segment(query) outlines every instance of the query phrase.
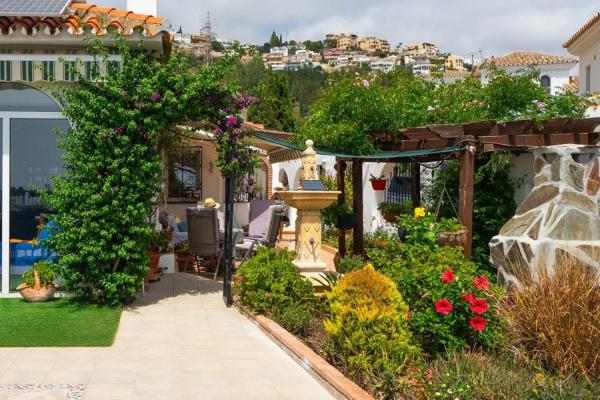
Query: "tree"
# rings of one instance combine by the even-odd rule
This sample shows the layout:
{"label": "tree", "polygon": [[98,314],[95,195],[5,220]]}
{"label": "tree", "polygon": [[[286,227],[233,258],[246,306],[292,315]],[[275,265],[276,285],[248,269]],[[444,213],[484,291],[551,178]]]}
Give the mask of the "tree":
{"label": "tree", "polygon": [[323,43],[323,47],[326,49],[330,49],[337,48],[337,40],[333,39],[326,39]]}
{"label": "tree", "polygon": [[281,74],[269,71],[265,79],[261,82],[256,91],[256,94],[260,100],[260,103],[250,107],[248,111],[248,119],[254,122],[263,124],[265,128],[283,131],[292,132],[294,128],[293,106],[287,83],[286,77]]}
{"label": "tree", "polygon": [[282,40],[281,36],[278,36],[275,31],[273,31],[269,42],[271,48],[272,47],[280,47],[282,44]]}
{"label": "tree", "polygon": [[303,43],[308,51],[311,51],[317,53],[321,53],[324,47],[322,41],[314,41],[308,40]]}
{"label": "tree", "polygon": [[261,57],[256,55],[249,64],[243,64],[239,59],[234,61],[228,69],[226,76],[226,80],[239,86],[242,93],[250,93],[255,92],[258,86],[266,77],[268,72]]}
{"label": "tree", "polygon": [[211,44],[212,51],[219,52],[221,53],[225,51],[225,48],[222,43],[216,40],[213,40]]}
{"label": "tree", "polygon": [[[232,87],[224,83],[222,65],[190,67],[188,56],[176,52],[168,57],[156,57],[142,50],[141,46],[131,48],[117,37],[117,44],[121,60],[119,68],[110,68],[102,78],[91,81],[79,73],[79,83],[56,94],[72,126],[69,132],[60,132],[60,146],[64,149],[65,173],[54,180],[54,188],[44,194],[44,199],[54,212],[50,218],[54,226],[47,244],[59,257],[58,264],[67,289],[81,298],[101,304],[114,305],[130,302],[141,288],[149,266],[148,249],[154,226],[151,220],[155,205],[152,201],[160,191],[162,181],[161,152],[182,138],[174,132],[177,124],[187,119],[226,127],[224,110],[236,110]],[[107,62],[109,53],[98,40],[91,48],[99,62]],[[253,162],[245,154],[239,157],[246,167]],[[230,163],[231,168],[242,166],[238,163]]]}
{"label": "tree", "polygon": [[319,95],[326,82],[327,74],[320,68],[316,68],[305,66],[297,70],[287,70],[282,72],[287,78],[290,94],[292,98],[297,105],[301,116],[305,116],[308,114],[310,106],[312,105]]}

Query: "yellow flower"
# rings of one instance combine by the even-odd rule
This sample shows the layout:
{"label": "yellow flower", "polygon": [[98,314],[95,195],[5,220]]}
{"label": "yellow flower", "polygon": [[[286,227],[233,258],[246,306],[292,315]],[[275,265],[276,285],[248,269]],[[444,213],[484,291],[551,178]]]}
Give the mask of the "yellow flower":
{"label": "yellow flower", "polygon": [[421,207],[417,207],[419,208],[415,208],[414,213],[415,218],[421,218],[426,216],[426,212],[425,208]]}

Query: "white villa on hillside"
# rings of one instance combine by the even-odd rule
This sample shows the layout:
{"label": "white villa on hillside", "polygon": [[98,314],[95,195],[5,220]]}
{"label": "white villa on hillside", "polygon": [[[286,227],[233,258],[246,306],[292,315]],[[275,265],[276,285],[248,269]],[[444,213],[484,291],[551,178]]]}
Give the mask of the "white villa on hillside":
{"label": "white villa on hillside", "polygon": [[565,89],[569,88],[574,76],[579,72],[577,68],[578,62],[577,58],[549,55],[540,53],[519,51],[500,57],[493,57],[485,61],[480,68],[482,82],[487,84],[489,70],[485,64],[494,63],[496,67],[501,68],[512,74],[516,74],[531,66],[540,72],[541,78],[541,83],[553,94]]}

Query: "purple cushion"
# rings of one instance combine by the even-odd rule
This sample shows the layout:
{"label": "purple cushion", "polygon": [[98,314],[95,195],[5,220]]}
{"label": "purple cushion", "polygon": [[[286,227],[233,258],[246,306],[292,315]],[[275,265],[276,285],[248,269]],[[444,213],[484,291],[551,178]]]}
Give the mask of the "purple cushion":
{"label": "purple cushion", "polygon": [[257,200],[250,203],[249,227],[248,236],[253,237],[258,237],[262,238],[266,232],[270,206],[276,204],[276,202],[272,200]]}

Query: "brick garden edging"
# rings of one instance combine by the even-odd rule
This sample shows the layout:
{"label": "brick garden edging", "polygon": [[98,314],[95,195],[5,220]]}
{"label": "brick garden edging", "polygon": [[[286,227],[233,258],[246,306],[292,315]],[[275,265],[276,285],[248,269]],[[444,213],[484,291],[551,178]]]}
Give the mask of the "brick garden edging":
{"label": "brick garden edging", "polygon": [[374,400],[372,396],[345,376],[296,337],[274,321],[261,315],[254,315],[246,310],[239,302],[235,301],[234,304],[239,311],[261,328],[273,342],[281,348],[304,369],[320,382],[322,386],[326,389],[338,400]]}

